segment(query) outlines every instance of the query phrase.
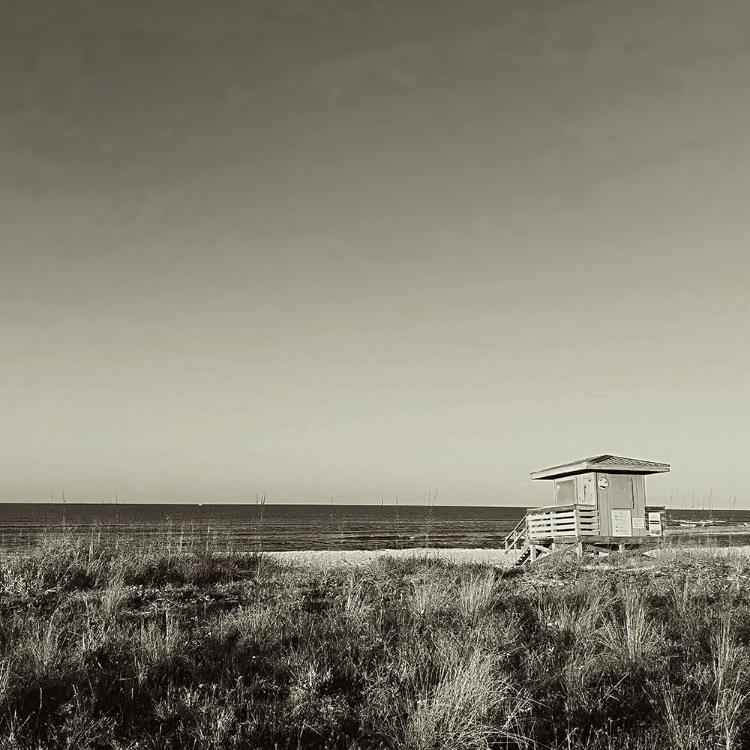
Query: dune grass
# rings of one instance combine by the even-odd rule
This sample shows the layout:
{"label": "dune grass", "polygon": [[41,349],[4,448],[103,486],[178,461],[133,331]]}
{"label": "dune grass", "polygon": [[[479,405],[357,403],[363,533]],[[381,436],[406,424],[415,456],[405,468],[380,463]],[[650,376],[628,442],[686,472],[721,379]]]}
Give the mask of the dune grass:
{"label": "dune grass", "polygon": [[524,571],[445,563],[433,558],[383,559],[357,567],[308,568],[281,564],[264,555],[120,549],[63,542],[0,562],[0,749],[63,748],[411,748],[415,750],[509,748],[599,749],[742,748],[750,745],[750,561],[740,557],[676,553],[662,559],[627,557],[587,563],[565,558],[542,561]]}

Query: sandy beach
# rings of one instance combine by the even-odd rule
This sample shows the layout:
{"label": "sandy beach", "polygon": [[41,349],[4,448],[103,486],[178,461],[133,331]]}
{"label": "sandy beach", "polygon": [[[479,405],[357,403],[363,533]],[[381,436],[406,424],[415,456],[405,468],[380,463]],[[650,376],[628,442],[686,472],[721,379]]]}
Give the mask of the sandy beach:
{"label": "sandy beach", "polygon": [[[410,548],[408,549],[350,550],[282,551],[273,551],[266,553],[270,558],[293,565],[299,565],[325,567],[364,565],[383,557],[403,559],[439,559],[458,564],[476,563],[504,567],[512,566],[514,559],[513,554],[501,549],[473,548],[426,549],[422,548]],[[644,554],[650,557],[664,558],[686,553],[710,556],[736,556],[747,557],[750,553],[750,546],[723,547],[694,545],[696,546],[672,546],[647,550]]]}
{"label": "sandy beach", "polygon": [[505,566],[512,564],[505,550],[480,548],[470,549],[438,549],[410,548],[404,549],[356,550],[279,551],[266,553],[271,558],[291,564],[314,565],[325,567],[340,565],[350,565],[354,566],[366,564],[383,557],[406,559],[440,559],[456,563],[478,563]]}

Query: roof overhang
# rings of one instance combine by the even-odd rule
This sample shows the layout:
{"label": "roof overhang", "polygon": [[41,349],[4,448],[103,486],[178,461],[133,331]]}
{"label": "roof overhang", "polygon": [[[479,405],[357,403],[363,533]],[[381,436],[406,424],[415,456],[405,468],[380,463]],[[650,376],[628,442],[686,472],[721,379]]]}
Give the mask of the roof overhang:
{"label": "roof overhang", "polygon": [[669,464],[604,454],[603,455],[586,458],[530,473],[531,480],[552,479],[572,475],[597,471],[611,473],[641,474],[643,475],[670,472]]}

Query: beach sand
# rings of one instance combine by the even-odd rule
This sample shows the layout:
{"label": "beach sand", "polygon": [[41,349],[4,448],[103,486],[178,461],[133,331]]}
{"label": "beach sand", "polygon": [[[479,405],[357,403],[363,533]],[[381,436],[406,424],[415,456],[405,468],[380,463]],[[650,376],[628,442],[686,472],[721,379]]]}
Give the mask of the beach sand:
{"label": "beach sand", "polygon": [[[500,549],[472,548],[465,549],[459,548],[444,549],[428,548],[411,548],[405,549],[356,550],[276,551],[265,553],[270,558],[292,565],[298,565],[322,567],[365,565],[379,558],[387,558],[430,560],[439,559],[458,564],[477,563],[502,567],[509,567],[514,563],[515,553]],[[668,558],[685,553],[715,557],[724,556],[750,556],[750,546],[723,547],[707,546],[670,546],[649,550],[643,554],[653,558]]]}
{"label": "beach sand", "polygon": [[383,557],[403,559],[440,559],[456,563],[480,563],[508,567],[513,561],[503,549],[437,549],[412,548],[406,549],[358,550],[329,550],[267,552],[268,557],[288,564],[327,567],[342,565],[349,565],[353,566],[366,564]]}

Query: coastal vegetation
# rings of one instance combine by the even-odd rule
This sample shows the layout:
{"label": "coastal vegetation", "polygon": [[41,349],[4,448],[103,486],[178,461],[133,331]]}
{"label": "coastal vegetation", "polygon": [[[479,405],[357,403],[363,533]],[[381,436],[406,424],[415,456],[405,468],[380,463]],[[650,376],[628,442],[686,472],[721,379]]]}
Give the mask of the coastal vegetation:
{"label": "coastal vegetation", "polygon": [[228,553],[215,550],[118,549],[69,539],[0,560],[0,750],[48,748],[285,748],[411,748],[415,750],[503,748],[597,749],[742,748],[750,745],[750,560],[741,555],[666,551],[662,557],[616,556],[579,561],[561,554],[523,570],[448,563],[418,553],[411,559],[384,558],[363,565],[307,566],[283,564],[268,555]]}

